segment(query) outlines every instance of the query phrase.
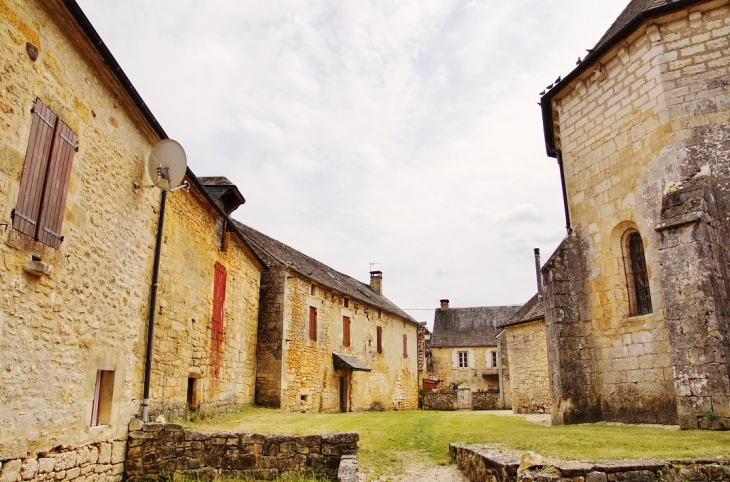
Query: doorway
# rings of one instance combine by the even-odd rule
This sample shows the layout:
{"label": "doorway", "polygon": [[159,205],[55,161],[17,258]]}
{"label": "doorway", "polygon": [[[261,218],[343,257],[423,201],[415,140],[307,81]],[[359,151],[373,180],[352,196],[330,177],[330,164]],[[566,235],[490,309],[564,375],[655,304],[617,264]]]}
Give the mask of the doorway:
{"label": "doorway", "polygon": [[348,412],[349,400],[348,394],[349,390],[349,378],[346,374],[345,376],[339,377],[339,412],[344,413]]}
{"label": "doorway", "polygon": [[472,394],[471,389],[467,388],[459,388],[457,396],[457,405],[459,410],[472,410]]}

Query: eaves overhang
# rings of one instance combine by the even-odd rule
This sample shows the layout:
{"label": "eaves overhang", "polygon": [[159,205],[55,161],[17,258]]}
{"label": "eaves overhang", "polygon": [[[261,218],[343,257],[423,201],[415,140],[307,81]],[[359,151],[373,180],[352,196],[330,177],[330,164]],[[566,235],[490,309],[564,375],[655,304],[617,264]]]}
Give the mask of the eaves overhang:
{"label": "eaves overhang", "polygon": [[659,16],[679,11],[697,4],[704,3],[708,0],[678,0],[673,2],[640,12],[620,30],[582,60],[582,62],[564,78],[556,84],[541,98],[540,103],[542,114],[546,152],[549,157],[557,158],[558,154],[555,144],[555,137],[553,127],[553,120],[552,99],[586,71],[598,60],[612,49],[622,39],[627,37],[641,26],[646,21]]}

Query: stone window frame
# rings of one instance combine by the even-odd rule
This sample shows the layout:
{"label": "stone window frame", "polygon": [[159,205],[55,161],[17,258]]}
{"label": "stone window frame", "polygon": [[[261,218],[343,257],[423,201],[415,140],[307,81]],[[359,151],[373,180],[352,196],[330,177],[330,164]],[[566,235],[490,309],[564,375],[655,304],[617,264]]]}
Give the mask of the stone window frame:
{"label": "stone window frame", "polygon": [[643,238],[638,230],[633,227],[625,230],[621,238],[621,245],[626,288],[628,297],[629,307],[629,316],[631,317],[647,315],[653,312],[649,279],[649,272],[646,260]]}

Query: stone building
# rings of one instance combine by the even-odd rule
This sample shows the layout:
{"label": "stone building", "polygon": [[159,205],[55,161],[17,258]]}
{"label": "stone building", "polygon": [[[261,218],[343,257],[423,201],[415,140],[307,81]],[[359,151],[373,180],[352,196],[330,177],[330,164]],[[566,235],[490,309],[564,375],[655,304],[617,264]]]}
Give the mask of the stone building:
{"label": "stone building", "polygon": [[155,324],[154,354],[150,384],[150,414],[182,418],[186,410],[211,415],[231,411],[254,403],[255,362],[260,280],[264,265],[228,216],[245,201],[237,187],[223,177],[197,179],[191,172],[187,177],[191,185],[190,193],[176,192],[167,199],[158,294],[158,311]]}
{"label": "stone building", "polygon": [[545,286],[544,303],[553,423],[570,423],[597,420],[674,424],[686,428],[730,426],[730,403],[727,263],[730,229],[729,213],[730,86],[730,8],[726,0],[632,0],[609,30],[578,66],[544,95],[541,102],[547,153],[558,160],[564,194],[568,235],[542,269]]}
{"label": "stone building", "polygon": [[262,276],[259,315],[256,390],[256,403],[299,411],[361,411],[373,409],[416,409],[418,402],[418,323],[382,294],[382,272],[371,272],[371,284],[365,284],[333,269],[308,256],[241,223],[236,222],[239,229],[268,267]]}
{"label": "stone building", "polygon": [[511,407],[515,413],[550,413],[552,402],[550,394],[544,309],[542,295],[536,294],[501,326],[502,331],[498,337],[501,341],[500,356],[504,359],[501,380],[502,407]]}
{"label": "stone building", "polygon": [[152,147],[166,136],[74,1],[9,0],[0,6],[0,57],[4,74],[0,76],[0,210],[2,228],[0,286],[0,458],[3,480],[12,480],[22,470],[25,479],[63,473],[69,479],[89,470],[113,480],[121,478],[127,423],[140,409],[146,329],[160,193],[155,188],[133,193],[131,182],[147,178],[144,162]]}
{"label": "stone building", "polygon": [[440,309],[435,310],[433,333],[431,337],[431,352],[432,364],[430,378],[438,379],[441,384],[446,386],[457,384],[464,389],[498,391],[500,386],[500,363],[497,336],[499,331],[498,326],[515,314],[520,306],[504,306],[461,308],[449,308],[449,300],[443,299]]}

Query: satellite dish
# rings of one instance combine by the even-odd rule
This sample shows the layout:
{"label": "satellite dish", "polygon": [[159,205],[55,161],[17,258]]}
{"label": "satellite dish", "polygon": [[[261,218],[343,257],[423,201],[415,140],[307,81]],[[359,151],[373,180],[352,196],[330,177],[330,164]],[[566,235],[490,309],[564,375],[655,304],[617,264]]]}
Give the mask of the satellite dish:
{"label": "satellite dish", "polygon": [[183,148],[177,141],[170,139],[164,139],[157,144],[152,150],[148,160],[148,173],[154,185],[163,190],[173,190],[179,186],[183,180],[186,173],[187,165],[187,160],[185,152]]}

